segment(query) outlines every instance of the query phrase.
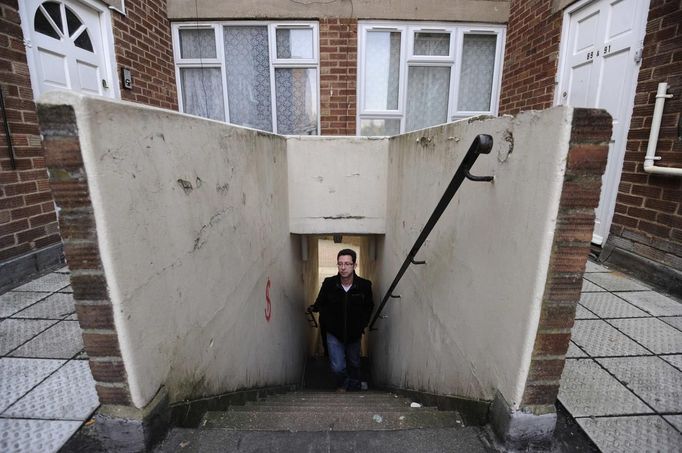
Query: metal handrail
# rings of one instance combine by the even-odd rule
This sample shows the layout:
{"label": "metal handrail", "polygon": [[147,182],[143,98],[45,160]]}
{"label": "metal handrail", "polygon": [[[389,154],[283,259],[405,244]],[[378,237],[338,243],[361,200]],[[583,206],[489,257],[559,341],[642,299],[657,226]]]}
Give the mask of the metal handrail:
{"label": "metal handrail", "polygon": [[464,180],[466,178],[472,181],[493,181],[494,176],[473,176],[470,171],[480,154],[489,154],[492,148],[493,140],[491,136],[486,134],[480,134],[473,141],[463,160],[445,191],[443,195],[413,246],[381,302],[369,325],[369,330],[377,330],[373,328],[389,298],[399,298],[399,295],[393,295],[393,291],[411,263],[416,265],[425,264],[425,261],[418,261],[414,259],[419,250],[452,199]]}

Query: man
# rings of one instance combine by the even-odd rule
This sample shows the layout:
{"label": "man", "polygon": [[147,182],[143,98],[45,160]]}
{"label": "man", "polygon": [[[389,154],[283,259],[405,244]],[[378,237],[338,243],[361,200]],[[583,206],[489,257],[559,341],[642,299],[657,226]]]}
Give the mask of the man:
{"label": "man", "polygon": [[337,253],[338,275],[325,279],[315,303],[311,307],[312,311],[320,311],[320,326],[326,334],[327,347],[332,371],[335,376],[338,392],[349,390],[360,390],[361,386],[360,377],[360,348],[363,331],[368,324],[374,306],[372,293],[371,282],[356,275],[356,252],[350,249],[343,249]]}

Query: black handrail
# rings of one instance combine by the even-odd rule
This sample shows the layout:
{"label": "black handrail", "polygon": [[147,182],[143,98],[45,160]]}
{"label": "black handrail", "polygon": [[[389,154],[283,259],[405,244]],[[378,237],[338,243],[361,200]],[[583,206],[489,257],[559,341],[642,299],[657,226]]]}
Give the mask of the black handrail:
{"label": "black handrail", "polygon": [[463,160],[445,191],[443,195],[413,246],[381,302],[369,325],[369,330],[375,330],[373,327],[380,315],[389,298],[399,298],[400,296],[393,295],[393,291],[397,285],[410,264],[425,264],[425,261],[417,261],[414,259],[419,250],[452,199],[465,178],[474,181],[491,181],[495,178],[491,176],[485,176],[481,177],[472,175],[470,171],[480,154],[489,154],[492,148],[493,140],[491,136],[486,134],[480,134],[473,141]]}

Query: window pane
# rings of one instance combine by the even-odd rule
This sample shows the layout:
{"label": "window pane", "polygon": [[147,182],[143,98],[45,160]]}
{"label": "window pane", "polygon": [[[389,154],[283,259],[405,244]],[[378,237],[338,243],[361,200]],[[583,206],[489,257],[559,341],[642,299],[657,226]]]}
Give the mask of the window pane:
{"label": "window pane", "polygon": [[416,32],[414,40],[414,55],[435,56],[449,56],[450,40],[450,33],[438,33]]}
{"label": "window pane", "polygon": [[213,29],[179,29],[180,50],[181,58],[216,58],[216,49],[215,38]]}
{"label": "window pane", "polygon": [[94,52],[92,43],[89,36],[87,29],[84,29],[78,37],[74,40],[74,44],[78,47],[87,51]]}
{"label": "window pane", "polygon": [[363,119],[361,122],[361,136],[389,136],[398,135],[400,132],[400,119]]}
{"label": "window pane", "polygon": [[220,68],[180,68],[180,74],[182,90],[183,108],[183,112],[207,118],[224,121],[225,120],[221,73]]}
{"label": "window pane", "polygon": [[224,30],[224,42],[228,97],[228,105],[231,123],[268,131],[272,131],[272,116],[268,32],[266,26],[226,26]]}
{"label": "window pane", "polygon": [[276,36],[277,58],[288,59],[311,59],[314,57],[313,46],[313,29],[276,29]]}
{"label": "window pane", "polygon": [[450,78],[450,67],[409,67],[408,72],[408,81],[406,115],[406,132],[447,122],[447,118]]}
{"label": "window pane", "polygon": [[42,6],[46,10],[50,17],[54,22],[57,26],[58,30],[62,32],[64,31],[62,23],[61,11],[60,4],[57,2],[48,1],[43,3]]}
{"label": "window pane", "polygon": [[287,135],[317,135],[317,113],[318,107],[317,92],[317,70],[305,68],[277,68],[275,72],[277,119],[277,133]]}
{"label": "window pane", "polygon": [[34,21],[34,29],[38,32],[56,39],[60,39],[59,33],[55,30],[53,26],[46,17],[41,9],[37,9]]}
{"label": "window pane", "polygon": [[398,104],[401,36],[399,32],[373,32],[367,32],[367,40],[365,48],[365,101],[364,110],[398,110]]}
{"label": "window pane", "polygon": [[497,37],[493,35],[480,35],[466,34],[463,40],[462,60],[459,90],[458,111],[489,111],[491,99]]}
{"label": "window pane", "polygon": [[65,9],[67,21],[67,25],[68,31],[69,36],[72,36],[82,24],[79,18],[72,12],[70,8],[66,7]]}

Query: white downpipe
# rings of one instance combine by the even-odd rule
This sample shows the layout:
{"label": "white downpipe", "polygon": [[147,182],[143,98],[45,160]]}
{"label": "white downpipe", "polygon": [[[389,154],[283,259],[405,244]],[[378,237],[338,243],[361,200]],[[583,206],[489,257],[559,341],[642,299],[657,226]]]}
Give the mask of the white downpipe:
{"label": "white downpipe", "polygon": [[656,150],[665,99],[674,97],[672,94],[667,94],[667,90],[668,84],[664,82],[658,84],[656,99],[649,139],[644,164],[644,171],[651,173],[670,175],[677,175],[682,176],[682,169],[678,168],[662,167],[655,166],[654,161],[662,159],[656,155]]}

